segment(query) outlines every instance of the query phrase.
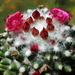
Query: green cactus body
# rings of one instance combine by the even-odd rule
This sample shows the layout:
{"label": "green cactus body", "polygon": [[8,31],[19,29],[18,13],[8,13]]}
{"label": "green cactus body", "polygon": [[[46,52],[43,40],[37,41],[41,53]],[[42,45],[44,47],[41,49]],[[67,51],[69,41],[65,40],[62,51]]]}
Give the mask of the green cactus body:
{"label": "green cactus body", "polygon": [[17,75],[14,71],[7,70],[3,72],[5,73],[2,75]]}
{"label": "green cactus body", "polygon": [[7,58],[3,58],[0,63],[3,64],[7,64],[8,66],[11,62],[11,60]]}

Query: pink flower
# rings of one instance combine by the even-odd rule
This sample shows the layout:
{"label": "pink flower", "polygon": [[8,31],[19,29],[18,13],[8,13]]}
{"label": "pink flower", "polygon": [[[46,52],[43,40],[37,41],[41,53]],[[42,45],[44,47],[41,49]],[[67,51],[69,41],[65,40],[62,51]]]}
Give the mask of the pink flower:
{"label": "pink flower", "polygon": [[4,24],[4,27],[8,29],[10,31],[11,30],[16,32],[17,31],[21,30],[23,25],[23,23],[22,16],[23,18],[22,12],[17,11],[17,12],[9,14],[7,18],[3,21],[7,22]]}
{"label": "pink flower", "polygon": [[63,9],[59,8],[53,8],[50,10],[47,11],[50,12],[49,15],[52,14],[53,14],[53,18],[55,18],[62,23],[64,23],[70,20],[70,16],[71,17],[73,16],[67,11]]}
{"label": "pink flower", "polygon": [[33,52],[38,52],[39,49],[37,44],[31,44],[30,46],[30,50]]}

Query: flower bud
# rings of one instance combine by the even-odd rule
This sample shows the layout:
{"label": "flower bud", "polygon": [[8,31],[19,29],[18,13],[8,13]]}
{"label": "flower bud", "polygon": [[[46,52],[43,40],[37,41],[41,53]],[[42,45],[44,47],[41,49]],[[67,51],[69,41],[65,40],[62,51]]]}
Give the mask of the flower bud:
{"label": "flower bud", "polygon": [[33,36],[37,36],[39,33],[39,32],[34,26],[31,30]]}
{"label": "flower bud", "polygon": [[25,32],[29,31],[30,27],[30,25],[26,22],[25,21],[23,28],[23,29]]}
{"label": "flower bud", "polygon": [[47,30],[52,31],[54,30],[54,25],[50,24],[47,25]]}
{"label": "flower bud", "polygon": [[56,44],[55,43],[55,40],[54,39],[50,39],[51,46],[52,45]]}
{"label": "flower bud", "polygon": [[30,46],[30,50],[33,52],[37,52],[39,49],[37,44],[31,44]]}
{"label": "flower bud", "polygon": [[39,19],[42,20],[45,18],[42,16],[40,16]]}
{"label": "flower bud", "polygon": [[32,73],[32,75],[40,75],[40,72],[38,71],[34,71],[36,72]]}
{"label": "flower bud", "polygon": [[32,13],[32,15],[34,19],[38,19],[40,17],[40,13],[36,10]]}
{"label": "flower bud", "polygon": [[26,19],[26,22],[29,24],[33,23],[33,21],[32,17],[30,17]]}
{"label": "flower bud", "polygon": [[48,17],[46,19],[46,23],[49,23],[47,24],[52,23],[52,19]]}
{"label": "flower bud", "polygon": [[41,38],[43,39],[47,39],[48,35],[48,33],[46,29],[44,27],[43,29],[40,33]]}

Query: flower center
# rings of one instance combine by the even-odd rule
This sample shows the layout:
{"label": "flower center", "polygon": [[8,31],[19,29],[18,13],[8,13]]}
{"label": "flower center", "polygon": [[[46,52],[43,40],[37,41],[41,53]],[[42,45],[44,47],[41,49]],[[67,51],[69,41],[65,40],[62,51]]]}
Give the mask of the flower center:
{"label": "flower center", "polygon": [[13,20],[12,25],[15,26],[19,23],[18,22],[17,20]]}

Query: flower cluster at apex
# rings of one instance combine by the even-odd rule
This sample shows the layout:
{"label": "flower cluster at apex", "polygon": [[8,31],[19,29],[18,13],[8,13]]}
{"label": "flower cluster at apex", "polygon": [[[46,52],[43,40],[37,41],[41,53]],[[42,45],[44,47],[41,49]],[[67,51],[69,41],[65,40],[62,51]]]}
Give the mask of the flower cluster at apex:
{"label": "flower cluster at apex", "polygon": [[[5,22],[4,26],[7,30],[7,31],[11,33],[12,31],[13,35],[12,38],[15,35],[16,39],[15,37],[14,40],[14,45],[16,46],[20,46],[21,44],[25,44],[29,46],[28,49],[30,49],[30,51],[34,52],[38,52],[39,49],[41,53],[42,52],[45,52],[47,49],[49,52],[50,48],[51,50],[53,45],[53,49],[56,51],[59,51],[60,47],[58,49],[59,44],[57,43],[60,39],[61,38],[62,38],[61,42],[62,41],[65,39],[66,35],[66,33],[64,37],[62,35],[66,29],[70,29],[70,27],[69,26],[65,26],[64,21],[65,20],[65,22],[68,22],[71,16],[68,12],[59,8],[54,8],[50,10],[46,9],[48,8],[42,8],[44,9],[28,10],[26,14],[26,12],[24,13],[18,11],[14,13],[9,15],[5,20],[6,24]],[[60,16],[60,12],[63,13],[61,17],[61,18],[59,16]],[[60,19],[57,19],[58,16],[60,18]],[[67,16],[65,15],[66,13],[67,15]],[[57,15],[56,16],[56,17],[53,16]],[[57,27],[60,26],[60,28]],[[65,29],[62,28],[66,27],[65,28]],[[56,13],[58,12],[59,14]],[[61,21],[62,23],[59,22]],[[66,20],[64,19],[66,18]],[[18,34],[16,35],[14,34]],[[41,44],[40,42],[41,40]]]}

